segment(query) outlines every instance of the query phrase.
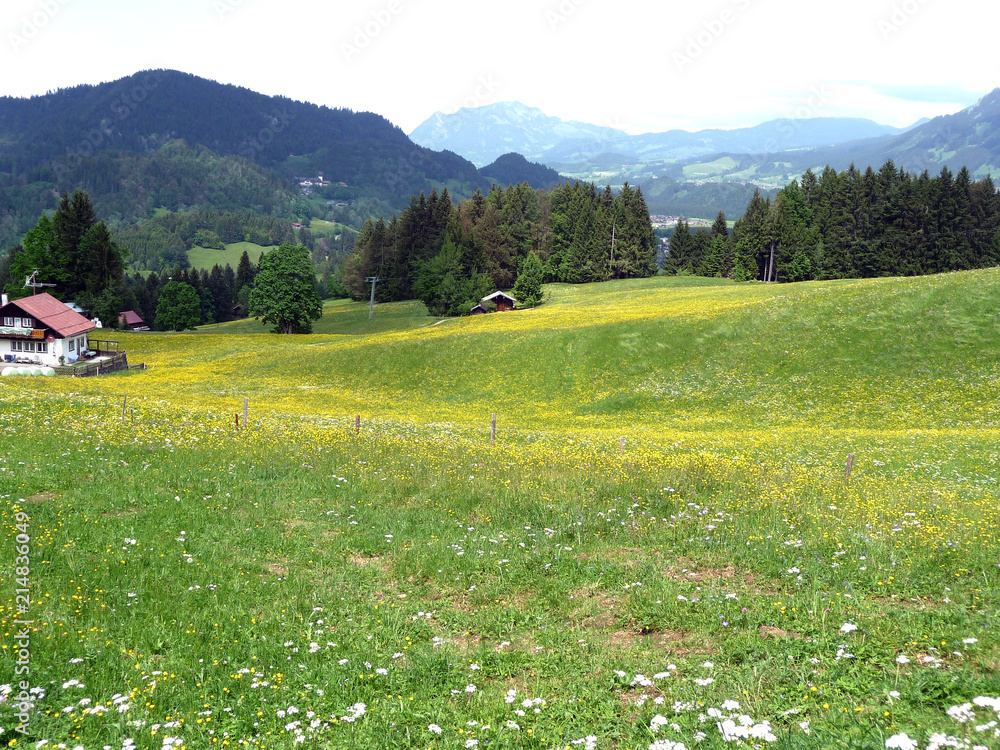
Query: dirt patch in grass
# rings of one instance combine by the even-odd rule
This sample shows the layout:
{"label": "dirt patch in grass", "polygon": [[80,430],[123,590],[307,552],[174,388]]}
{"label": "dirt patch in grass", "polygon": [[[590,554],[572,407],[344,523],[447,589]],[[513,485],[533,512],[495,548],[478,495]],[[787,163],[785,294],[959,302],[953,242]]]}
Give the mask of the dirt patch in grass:
{"label": "dirt patch in grass", "polygon": [[391,568],[391,561],[388,557],[372,556],[367,557],[357,553],[353,553],[346,558],[350,564],[357,567],[366,568],[374,568],[384,573],[390,572]]}
{"label": "dirt patch in grass", "polygon": [[786,631],[773,626],[762,626],[758,629],[762,638],[786,638],[799,639],[803,638],[803,633],[792,631]]}
{"label": "dirt patch in grass", "polygon": [[287,570],[286,563],[273,562],[266,565],[266,569],[272,574],[282,577],[287,576],[288,571]]}
{"label": "dirt patch in grass", "polygon": [[659,551],[637,548],[620,547],[622,548],[609,548],[603,549],[596,553],[581,553],[575,558],[582,561],[591,561],[615,563],[626,568],[631,568],[652,563],[652,559],[662,559],[663,555]]}
{"label": "dirt patch in grass", "polygon": [[572,595],[573,600],[581,603],[574,614],[580,618],[580,627],[589,630],[606,630],[616,625],[618,621],[615,610],[620,601],[618,597],[610,596],[600,590],[589,588],[573,590]]}
{"label": "dirt patch in grass", "polygon": [[108,518],[119,518],[136,515],[140,512],[138,508],[133,508],[133,509],[109,511],[103,513],[103,517]]}
{"label": "dirt patch in grass", "polygon": [[695,562],[681,558],[674,563],[661,570],[662,575],[678,581],[683,581],[699,583],[726,583],[753,592],[758,595],[775,596],[779,593],[776,589],[763,585],[758,576],[749,570],[742,570],[732,565],[706,567],[700,566]]}
{"label": "dirt patch in grass", "polygon": [[43,491],[24,498],[21,502],[32,504],[47,502],[61,496],[61,493],[54,491]]}

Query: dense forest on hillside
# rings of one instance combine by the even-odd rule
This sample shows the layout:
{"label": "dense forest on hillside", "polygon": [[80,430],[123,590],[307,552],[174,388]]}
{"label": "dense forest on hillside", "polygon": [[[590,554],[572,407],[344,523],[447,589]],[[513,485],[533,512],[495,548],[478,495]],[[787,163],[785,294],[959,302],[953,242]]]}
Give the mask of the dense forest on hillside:
{"label": "dense forest on hillside", "polygon": [[840,173],[828,166],[818,177],[810,170],[768,200],[756,192],[730,236],[701,228],[693,233],[682,220],[672,234],[666,268],[671,272],[748,279],[787,281],[818,279],[919,275],[1000,265],[1000,197],[991,178],[973,182],[964,167],[954,176],[946,166],[937,177],[909,174],[889,161],[879,171],[850,168]]}
{"label": "dense forest on hillside", "polygon": [[250,242],[264,247],[296,242],[291,222],[271,216],[258,215],[248,211],[224,213],[212,209],[180,214],[165,214],[133,226],[113,230],[115,241],[129,252],[129,262],[134,268],[149,271],[188,267],[187,251],[196,246],[220,249],[227,243]]}
{"label": "dense forest on hillside", "polygon": [[[429,180],[462,180],[474,187],[484,182],[474,165],[449,152],[439,153],[413,145],[403,131],[380,115],[318,106],[281,97],[272,97],[175,71],[149,70],[111,83],[79,86],[28,99],[0,98],[0,132],[13,136],[0,140],[0,173],[24,174],[60,158],[109,150],[149,153],[170,140],[180,139],[223,156],[242,156],[287,177],[323,172],[330,181],[370,187],[372,192],[395,198],[425,189]],[[75,187],[61,182],[55,186],[60,191]]]}
{"label": "dense forest on hillside", "polygon": [[504,189],[494,185],[487,195],[477,192],[472,198],[454,205],[448,193],[414,196],[406,210],[389,222],[366,222],[356,241],[354,256],[347,262],[344,283],[353,298],[366,299],[366,278],[379,277],[375,298],[381,301],[411,299],[418,288],[426,288],[430,274],[451,276],[450,284],[484,275],[493,289],[510,290],[530,255],[540,260],[545,280],[579,283],[617,278],[642,277],[654,274],[657,244],[642,191],[626,184],[616,196],[609,187],[599,192],[594,184],[565,183],[549,191],[535,190],[524,183]]}
{"label": "dense forest on hillside", "polygon": [[82,186],[91,197],[96,211],[113,227],[122,228],[141,222],[159,209],[178,211],[209,209],[225,212],[250,211],[263,215],[290,217],[308,217],[320,211],[311,202],[295,194],[290,184],[276,178],[273,173],[239,156],[222,157],[202,147],[191,148],[181,141],[170,141],[151,154],[140,154],[105,150],[85,157],[64,157],[26,174],[0,174],[0,248],[10,248],[32,226],[43,211],[56,209],[60,194],[52,187],[61,182],[74,187]]}

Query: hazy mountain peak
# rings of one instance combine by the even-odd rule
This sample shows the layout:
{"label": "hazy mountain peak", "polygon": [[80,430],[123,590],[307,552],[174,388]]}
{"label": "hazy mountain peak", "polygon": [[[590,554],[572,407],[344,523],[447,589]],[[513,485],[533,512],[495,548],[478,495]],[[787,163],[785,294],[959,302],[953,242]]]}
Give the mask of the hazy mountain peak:
{"label": "hazy mountain peak", "polygon": [[627,137],[625,133],[617,129],[573,121],[567,121],[546,114],[540,109],[515,101],[507,101],[471,108],[462,108],[450,115],[437,112],[413,131],[409,137],[417,144],[436,150],[448,149],[462,155],[481,167],[510,152],[517,152],[531,159],[537,159],[563,140],[607,140]]}

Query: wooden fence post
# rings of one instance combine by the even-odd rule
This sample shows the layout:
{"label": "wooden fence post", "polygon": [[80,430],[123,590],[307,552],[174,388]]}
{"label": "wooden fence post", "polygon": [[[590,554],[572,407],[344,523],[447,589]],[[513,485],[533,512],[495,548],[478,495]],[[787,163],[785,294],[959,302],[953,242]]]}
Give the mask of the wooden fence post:
{"label": "wooden fence post", "polygon": [[620,446],[620,455],[624,455],[625,451],[625,446],[626,442],[624,438],[620,438],[619,440]]}
{"label": "wooden fence post", "polygon": [[243,403],[243,426],[246,427],[248,426],[248,403],[249,399],[245,396]]}
{"label": "wooden fence post", "polygon": [[360,435],[361,423],[361,419],[360,415],[356,415],[355,422],[355,431],[356,435]]}
{"label": "wooden fence post", "polygon": [[497,414],[493,412],[491,423],[491,445],[495,445],[496,437]]}
{"label": "wooden fence post", "polygon": [[852,472],[855,456],[852,452],[848,457],[846,468],[846,472],[845,476],[849,481],[851,478]]}

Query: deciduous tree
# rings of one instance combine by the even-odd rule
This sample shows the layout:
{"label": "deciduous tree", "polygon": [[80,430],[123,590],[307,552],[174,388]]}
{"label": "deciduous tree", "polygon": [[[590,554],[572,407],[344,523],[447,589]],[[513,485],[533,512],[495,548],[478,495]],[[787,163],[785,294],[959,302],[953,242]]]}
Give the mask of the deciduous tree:
{"label": "deciduous tree", "polygon": [[261,319],[263,323],[274,324],[274,332],[287,334],[312,332],[312,322],[322,317],[322,303],[317,292],[315,273],[309,259],[309,252],[305,247],[283,244],[261,257],[254,288],[249,297],[249,316]]}

